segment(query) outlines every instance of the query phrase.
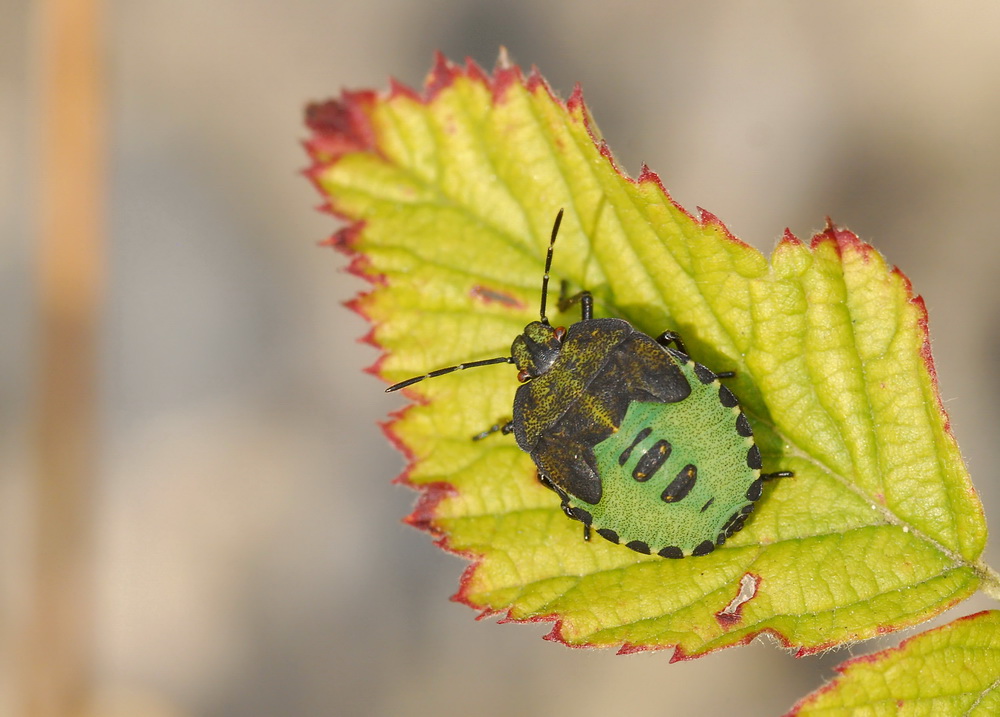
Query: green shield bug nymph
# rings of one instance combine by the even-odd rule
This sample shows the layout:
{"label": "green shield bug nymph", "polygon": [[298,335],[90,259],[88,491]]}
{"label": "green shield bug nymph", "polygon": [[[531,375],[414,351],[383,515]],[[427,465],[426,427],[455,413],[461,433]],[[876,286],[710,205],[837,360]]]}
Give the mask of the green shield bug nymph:
{"label": "green shield bug nymph", "polygon": [[513,342],[510,356],[476,361],[436,370],[391,386],[386,391],[396,391],[419,381],[468,368],[503,363],[516,364],[520,383],[513,405],[513,418],[474,437],[476,441],[496,432],[513,433],[520,448],[530,454],[538,469],[540,481],[559,495],[564,514],[583,523],[588,540],[591,528],[606,539],[641,553],[671,558],[707,555],[743,527],[768,479],[793,475],[787,471],[762,475],[762,457],[754,441],[751,426],[733,393],[719,381],[734,374],[716,373],[691,359],[679,335],[667,330],[655,340],[618,318],[592,318],[593,298],[587,291],[559,300],[560,311],[579,302],[582,319],[566,328],[551,326],[546,315],[546,301],[554,244],[564,212],[560,210],[553,226],[543,274],[539,321],[532,321]]}

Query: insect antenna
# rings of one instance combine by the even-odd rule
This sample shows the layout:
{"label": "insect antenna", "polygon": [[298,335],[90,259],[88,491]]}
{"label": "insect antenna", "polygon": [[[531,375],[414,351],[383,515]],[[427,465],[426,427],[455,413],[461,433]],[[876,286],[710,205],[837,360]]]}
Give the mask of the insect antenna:
{"label": "insect antenna", "polygon": [[[461,370],[483,366],[504,363],[514,363],[514,357],[499,357],[495,358],[465,363],[432,371],[426,374],[408,379],[393,385],[385,389],[386,393],[393,392],[405,388],[421,381]],[[542,284],[542,293],[540,309],[541,322],[548,325],[548,320],[546,316],[546,303],[550,269],[553,256],[553,248],[560,226],[564,211],[560,209],[555,219],[552,230],[546,258]]]}
{"label": "insect antenna", "polygon": [[488,359],[465,363],[432,371],[426,374],[408,379],[393,385],[385,389],[386,393],[393,392],[429,378],[432,378],[453,372],[466,369],[502,363],[513,363],[513,357],[498,357],[496,358]]}
{"label": "insect antenna", "polygon": [[547,252],[542,283],[540,314],[540,322],[548,326],[549,322],[546,316],[546,312],[547,292],[549,280],[549,273],[552,261],[554,244],[557,236],[563,215],[564,210],[560,209],[555,219]]}

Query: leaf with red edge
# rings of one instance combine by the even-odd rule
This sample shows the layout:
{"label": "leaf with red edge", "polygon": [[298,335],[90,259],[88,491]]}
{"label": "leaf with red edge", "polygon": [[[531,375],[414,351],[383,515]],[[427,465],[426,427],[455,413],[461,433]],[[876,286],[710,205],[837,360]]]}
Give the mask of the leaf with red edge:
{"label": "leaf with red edge", "polygon": [[928,338],[926,309],[904,275],[849,231],[830,225],[807,244],[787,233],[769,259],[737,239],[711,214],[690,215],[676,204],[647,167],[633,180],[623,175],[597,131],[578,89],[563,103],[538,74],[503,65],[488,75],[471,63],[460,68],[439,57],[422,93],[394,83],[388,93],[354,92],[308,109],[310,176],[334,213],[350,223],[332,242],[352,257],[351,270],[374,284],[351,305],[374,325],[370,339],[384,351],[373,372],[392,382],[463,362],[509,355],[511,341],[538,313],[542,267],[552,222],[559,207],[566,211],[552,272],[555,280],[594,292],[596,316],[618,316],[653,336],[669,328],[682,334],[694,359],[719,371],[735,370],[731,385],[751,420],[767,471],[792,470],[795,476],[769,484],[746,528],[708,556],[675,560],[644,556],[603,540],[582,541],[580,524],[564,517],[557,496],[537,482],[534,464],[507,435],[473,443],[469,437],[510,416],[516,380],[509,365],[461,371],[405,389],[414,403],[394,416],[384,430],[408,458],[403,480],[422,493],[409,522],[434,534],[442,546],[471,559],[455,598],[486,614],[556,622],[549,637],[573,645],[615,646],[622,651],[674,647],[675,659],[745,642],[764,632],[804,654],[924,621],[995,579],[979,561],[986,535],[982,511],[941,406]]}
{"label": "leaf with red edge", "polygon": [[1000,612],[984,611],[905,640],[897,647],[850,660],[837,667],[840,677],[803,699],[787,717],[873,715],[964,715],[970,717],[987,717],[1000,713]]}

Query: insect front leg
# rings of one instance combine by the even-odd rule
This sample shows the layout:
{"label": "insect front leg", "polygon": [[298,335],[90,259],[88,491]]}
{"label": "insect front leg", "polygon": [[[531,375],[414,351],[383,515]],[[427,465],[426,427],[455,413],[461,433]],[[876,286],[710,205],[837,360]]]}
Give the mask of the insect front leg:
{"label": "insect front leg", "polygon": [[513,432],[513,420],[507,420],[505,421],[499,421],[484,431],[473,436],[472,440],[477,441],[482,440],[495,433],[499,432],[504,435],[507,435]]}
{"label": "insect front leg", "polygon": [[563,280],[560,285],[560,294],[557,305],[560,311],[565,311],[578,301],[581,305],[581,320],[591,320],[593,312],[593,299],[592,294],[588,291],[582,291],[572,296],[567,296],[568,290],[568,282]]}

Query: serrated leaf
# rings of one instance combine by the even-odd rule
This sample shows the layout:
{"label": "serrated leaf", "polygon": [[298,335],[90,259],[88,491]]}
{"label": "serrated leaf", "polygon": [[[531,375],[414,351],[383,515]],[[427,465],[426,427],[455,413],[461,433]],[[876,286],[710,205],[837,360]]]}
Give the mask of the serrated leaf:
{"label": "serrated leaf", "polygon": [[798,717],[814,715],[829,717],[860,715],[963,715],[969,717],[987,717],[1000,713],[1000,612],[984,611],[910,638],[894,648],[850,660],[837,667],[839,677],[801,701],[788,715]]}
{"label": "serrated leaf", "polygon": [[[419,401],[397,415],[385,430],[409,458],[404,480],[423,492],[410,522],[438,536],[443,546],[472,559],[456,598],[485,613],[506,613],[511,620],[556,620],[550,637],[574,645],[620,646],[623,651],[676,646],[675,659],[749,641],[764,631],[804,653],[920,622],[972,594],[989,570],[978,563],[986,537],[984,518],[941,406],[929,345],[926,310],[904,276],[855,235],[831,225],[807,246],[788,233],[769,260],[732,236],[712,214],[690,215],[674,203],[648,168],[634,181],[623,176],[597,132],[578,90],[563,104],[539,76],[502,66],[489,77],[473,65],[460,69],[440,57],[422,95],[395,84],[387,95],[354,92],[309,109],[311,176],[335,213],[352,223],[332,241],[354,258],[352,270],[376,285],[352,304],[374,324],[370,339],[385,351],[373,371],[393,382],[465,361],[509,355],[511,341],[538,313],[542,264],[553,219],[560,206],[567,209],[553,267],[553,278],[594,292],[596,316],[621,316],[651,335],[677,329],[695,358],[718,371],[735,370],[731,385],[752,421],[767,471],[793,469],[795,477],[770,484],[746,528],[709,556],[676,561],[644,556],[602,540],[582,541],[580,524],[563,516],[556,496],[537,482],[533,462],[506,436],[473,443],[469,437],[510,415],[516,381],[510,366],[482,368],[416,384],[406,392]],[[552,316],[569,324],[579,315]]]}

